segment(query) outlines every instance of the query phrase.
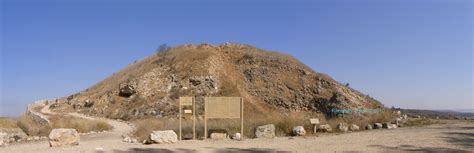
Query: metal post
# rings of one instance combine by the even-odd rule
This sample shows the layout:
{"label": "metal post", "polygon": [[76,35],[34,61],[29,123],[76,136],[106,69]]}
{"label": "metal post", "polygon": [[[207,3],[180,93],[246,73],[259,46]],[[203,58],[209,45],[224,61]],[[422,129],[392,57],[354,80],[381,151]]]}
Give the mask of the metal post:
{"label": "metal post", "polygon": [[182,120],[182,112],[181,103],[181,99],[179,99],[179,140],[183,139],[182,138],[182,122],[181,124]]}
{"label": "metal post", "polygon": [[205,97],[205,101],[204,104],[205,102],[204,106],[205,104],[204,111],[204,140],[208,139],[207,138],[207,97]]}
{"label": "metal post", "polygon": [[192,111],[193,119],[193,140],[197,139],[196,138],[196,113],[195,115],[196,111],[196,106],[194,105],[196,105],[195,101],[195,97],[192,98],[193,112]]}
{"label": "metal post", "polygon": [[243,123],[244,119],[244,104],[242,96],[241,98],[241,111],[240,115],[241,121],[241,142],[244,138],[244,132],[243,134],[244,128],[244,124],[243,126],[244,122]]}

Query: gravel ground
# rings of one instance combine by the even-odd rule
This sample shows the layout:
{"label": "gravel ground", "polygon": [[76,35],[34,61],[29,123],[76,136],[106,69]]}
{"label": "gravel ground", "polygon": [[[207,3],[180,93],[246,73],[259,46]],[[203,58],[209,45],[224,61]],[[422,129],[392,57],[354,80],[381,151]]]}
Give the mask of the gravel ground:
{"label": "gravel ground", "polygon": [[81,136],[81,145],[55,148],[50,148],[47,141],[43,141],[32,143],[15,144],[4,148],[0,148],[0,152],[106,152],[330,152],[349,151],[372,152],[458,152],[474,152],[474,122],[450,121],[444,121],[446,124],[438,124],[422,127],[413,127],[356,132],[341,134],[328,134],[315,136],[299,137],[283,137],[271,139],[246,139],[243,141],[221,140],[223,141],[208,140],[206,141],[194,140],[181,141],[175,144],[156,144],[150,145],[132,144],[121,142],[120,130],[100,133],[92,135]]}

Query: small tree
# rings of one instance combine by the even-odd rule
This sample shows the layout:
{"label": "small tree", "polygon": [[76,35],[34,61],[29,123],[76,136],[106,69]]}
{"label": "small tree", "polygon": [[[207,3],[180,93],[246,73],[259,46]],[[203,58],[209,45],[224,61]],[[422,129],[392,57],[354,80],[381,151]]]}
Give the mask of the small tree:
{"label": "small tree", "polygon": [[160,53],[168,51],[170,48],[167,44],[163,44],[159,46],[160,47],[156,49],[156,54],[160,54]]}
{"label": "small tree", "polygon": [[346,83],[345,86],[348,87],[351,85],[348,83]]}

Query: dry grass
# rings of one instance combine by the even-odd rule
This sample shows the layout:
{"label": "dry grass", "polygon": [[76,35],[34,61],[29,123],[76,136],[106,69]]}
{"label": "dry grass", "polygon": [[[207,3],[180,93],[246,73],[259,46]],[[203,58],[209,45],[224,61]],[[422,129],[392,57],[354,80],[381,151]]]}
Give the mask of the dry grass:
{"label": "dry grass", "polygon": [[430,119],[424,118],[420,118],[422,119],[410,119],[406,122],[403,125],[403,126],[410,127],[425,126],[433,124],[439,123],[438,121],[434,121]]}
{"label": "dry grass", "polygon": [[50,118],[50,119],[52,123],[52,127],[55,128],[71,128],[75,129],[80,133],[85,133],[94,131],[97,132],[111,130],[113,127],[106,122],[102,120],[89,120],[75,117],[65,116],[54,116]]}
{"label": "dry grass", "polygon": [[29,116],[24,115],[20,117],[20,118],[17,124],[19,128],[20,128],[26,133],[31,136],[45,136],[49,135],[50,131],[55,128],[71,128],[75,129],[80,133],[85,133],[93,131],[97,132],[102,131],[111,130],[113,127],[104,121],[98,120],[89,120],[75,117],[65,116],[61,116],[57,115],[50,118],[51,124],[42,124],[35,121]]}
{"label": "dry grass", "polygon": [[17,124],[18,120],[14,118],[6,117],[0,117],[0,128],[18,128]]}
{"label": "dry grass", "polygon": [[[249,115],[244,122],[244,136],[248,138],[255,138],[255,129],[259,126],[269,124],[275,124],[276,136],[291,136],[293,127],[298,126],[304,126],[308,135],[312,135],[313,126],[310,124],[309,119],[314,118],[319,118],[321,124],[329,124],[334,130],[338,123],[357,124],[360,128],[360,130],[364,130],[364,127],[368,124],[388,122],[392,121],[395,117],[394,112],[387,110],[385,112],[369,114],[346,114],[346,116],[327,119],[322,114],[296,113],[281,114],[273,113],[273,115],[265,116],[254,114]],[[133,123],[137,126],[136,132],[132,134],[141,141],[147,138],[152,131],[157,130],[173,130],[178,133],[179,122],[178,119],[150,119],[138,120]],[[240,120],[224,119],[213,119],[208,121],[208,129],[225,129],[231,135],[238,132],[240,133]],[[183,138],[192,138],[192,120],[183,120],[182,130],[183,128]],[[203,120],[197,120],[196,125],[196,132],[197,138],[202,138],[204,135],[204,129]],[[335,132],[339,131],[333,130]]]}
{"label": "dry grass", "polygon": [[[303,126],[308,130],[312,129],[308,116],[299,114],[288,114],[290,115],[268,116],[258,116],[248,117],[244,122],[244,133],[245,137],[250,138],[255,138],[255,131],[256,127],[268,124],[274,124],[276,129],[276,136],[287,136],[291,135],[291,131],[294,126]],[[139,141],[142,141],[148,137],[151,131],[158,130],[174,130],[178,135],[179,129],[179,119],[145,119],[143,120],[138,120],[134,122],[137,128],[133,135],[133,136],[137,137]],[[208,119],[208,130],[215,129],[224,129],[231,135],[236,133],[240,133],[240,119]],[[192,120],[183,120],[182,129],[183,134],[183,139],[188,138],[192,138]],[[199,119],[196,122],[196,138],[203,138],[204,134],[204,121]]]}

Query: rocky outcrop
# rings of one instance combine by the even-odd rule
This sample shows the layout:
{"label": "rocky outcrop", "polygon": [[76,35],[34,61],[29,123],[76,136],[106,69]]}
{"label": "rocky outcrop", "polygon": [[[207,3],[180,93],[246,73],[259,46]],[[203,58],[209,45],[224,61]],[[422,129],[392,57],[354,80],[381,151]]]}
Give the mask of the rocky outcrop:
{"label": "rocky outcrop", "polygon": [[124,85],[120,85],[119,90],[119,96],[125,97],[129,97],[136,93],[135,88],[133,86],[126,84]]}
{"label": "rocky outcrop", "polygon": [[75,129],[68,129],[60,128],[58,129],[54,129],[50,132],[49,137],[49,141],[50,147],[55,147],[69,145],[79,145],[80,137],[78,133]]}
{"label": "rocky outcrop", "polygon": [[153,144],[154,143],[160,144],[167,143],[176,143],[178,141],[178,137],[176,133],[172,130],[167,130],[163,131],[152,131],[149,138]]}
{"label": "rocky outcrop", "polygon": [[293,128],[292,133],[294,136],[302,136],[306,135],[306,132],[303,126],[297,126]]}
{"label": "rocky outcrop", "polygon": [[272,124],[267,124],[269,125],[258,126],[256,129],[255,134],[256,138],[274,138],[275,136],[275,126]]}

